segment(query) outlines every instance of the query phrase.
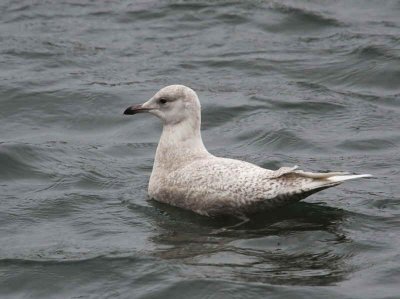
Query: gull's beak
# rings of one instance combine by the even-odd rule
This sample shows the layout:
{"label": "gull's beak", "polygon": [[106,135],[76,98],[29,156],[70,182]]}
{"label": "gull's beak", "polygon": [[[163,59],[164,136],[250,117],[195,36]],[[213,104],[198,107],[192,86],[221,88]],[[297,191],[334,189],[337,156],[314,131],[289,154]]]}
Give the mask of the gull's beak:
{"label": "gull's beak", "polygon": [[153,108],[142,107],[144,106],[144,104],[140,104],[138,105],[134,105],[127,108],[124,112],[125,115],[132,115],[134,114],[146,112],[153,109]]}

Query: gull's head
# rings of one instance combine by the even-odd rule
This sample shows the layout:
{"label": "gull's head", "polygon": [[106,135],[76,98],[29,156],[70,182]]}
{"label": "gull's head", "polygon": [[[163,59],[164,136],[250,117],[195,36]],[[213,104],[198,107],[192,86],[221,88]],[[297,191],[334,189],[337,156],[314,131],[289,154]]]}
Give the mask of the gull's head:
{"label": "gull's head", "polygon": [[130,115],[138,113],[148,112],[156,116],[162,120],[164,124],[169,125],[177,124],[187,120],[196,120],[200,123],[200,103],[197,94],[190,88],[183,85],[171,85],[161,89],[150,99],[145,103],[128,107],[124,112],[124,114]]}

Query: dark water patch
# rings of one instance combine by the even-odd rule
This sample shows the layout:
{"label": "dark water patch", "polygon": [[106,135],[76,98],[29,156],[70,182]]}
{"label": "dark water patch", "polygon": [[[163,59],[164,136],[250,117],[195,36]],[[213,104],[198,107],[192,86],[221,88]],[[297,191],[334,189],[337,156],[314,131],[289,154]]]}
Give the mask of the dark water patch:
{"label": "dark water patch", "polygon": [[374,151],[379,150],[384,150],[392,148],[396,148],[398,142],[391,142],[390,140],[376,139],[371,139],[367,140],[357,140],[345,141],[338,146],[344,149],[350,149],[354,151],[357,150],[365,151],[366,150]]}
{"label": "dark water patch", "polygon": [[217,16],[218,20],[221,21],[222,21],[228,24],[232,24],[237,25],[248,22],[248,18],[246,16],[230,13],[225,13]]}
{"label": "dark water patch", "polygon": [[350,54],[352,54],[362,58],[369,59],[381,59],[396,60],[400,60],[400,49],[391,49],[387,47],[384,45],[365,45],[367,46],[362,46],[356,49],[351,51]]}
{"label": "dark water patch", "polygon": [[41,164],[47,163],[47,159],[44,154],[44,150],[36,146],[28,144],[10,144],[4,143],[0,145],[0,164],[1,166],[0,177],[5,180],[13,180],[31,178],[41,179],[49,178],[50,173],[40,167]]}
{"label": "dark water patch", "polygon": [[181,1],[169,1],[168,8],[173,10],[180,11],[210,9],[222,9],[227,8],[231,9],[233,5],[237,7],[244,8],[258,7],[256,2],[250,3],[244,3],[240,1],[232,0],[222,0],[209,2],[193,1]]}
{"label": "dark water patch", "polygon": [[261,111],[266,108],[261,105],[243,105],[241,106],[232,107],[220,106],[210,106],[203,110],[204,115],[203,118],[203,128],[208,129],[222,125],[237,118],[245,117],[251,115],[255,110]]}
{"label": "dark water patch", "polygon": [[266,53],[265,52],[264,50],[258,50],[256,51],[234,51],[224,52],[218,55],[219,57],[220,58],[225,57],[230,58],[237,57],[241,57],[256,58],[260,56],[264,56],[262,55]]}
{"label": "dark water patch", "polygon": [[[201,1],[169,1],[171,2],[167,6],[173,10],[179,11],[194,10],[205,8],[209,7],[209,4],[200,2]],[[215,4],[214,2],[214,6],[217,6],[224,2],[224,1],[219,2],[218,0]]]}
{"label": "dark water patch", "polygon": [[245,72],[249,74],[249,75],[253,75],[262,74],[268,71],[273,71],[274,67],[272,63],[268,60],[262,58],[254,59],[251,64],[245,59],[238,59],[240,58],[232,59],[223,59],[219,58],[217,59],[211,59],[192,61],[189,62],[190,64],[210,67],[214,69],[216,68],[233,69],[241,70],[241,72]]}
{"label": "dark water patch", "polygon": [[89,16],[97,17],[102,18],[100,17],[107,16],[107,17],[114,16],[115,18],[115,14],[112,10],[104,8],[101,8],[101,9],[91,12],[88,13]]}
{"label": "dark water patch", "polygon": [[287,111],[288,110],[297,110],[301,111],[305,114],[312,113],[319,113],[317,114],[326,113],[337,113],[337,110],[345,109],[345,106],[341,104],[329,102],[324,102],[320,101],[312,102],[313,101],[303,102],[305,101],[295,103],[291,102],[269,100],[270,105],[271,103],[273,108],[277,110],[280,109]]}
{"label": "dark water patch", "polygon": [[270,4],[268,8],[283,15],[285,18],[274,24],[263,24],[262,27],[265,30],[273,32],[288,32],[319,31],[325,28],[336,27],[341,27],[345,24],[341,22],[333,17],[325,15],[323,12],[313,11],[304,7],[298,7],[282,3],[275,3]]}
{"label": "dark water patch", "polygon": [[314,11],[303,8],[276,3],[271,4],[271,8],[283,13],[296,17],[304,21],[309,22],[315,22],[319,24],[317,25],[340,25],[341,23],[337,20],[331,17],[324,16],[321,12],[314,12]]}
{"label": "dark water patch", "polygon": [[123,14],[122,16],[118,17],[119,22],[124,23],[135,22],[139,20],[142,20],[149,21],[153,19],[158,19],[164,17],[166,17],[164,12],[159,10],[158,11],[153,8],[154,9],[148,10],[132,11],[128,11]]}

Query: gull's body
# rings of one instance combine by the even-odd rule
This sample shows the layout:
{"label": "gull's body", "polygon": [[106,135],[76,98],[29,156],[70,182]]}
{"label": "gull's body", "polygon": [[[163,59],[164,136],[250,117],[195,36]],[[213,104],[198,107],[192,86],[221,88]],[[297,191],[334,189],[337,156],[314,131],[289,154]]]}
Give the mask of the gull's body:
{"label": "gull's body", "polygon": [[130,107],[125,110],[124,114],[133,114],[141,112],[149,112],[160,118],[163,122],[163,131],[158,145],[148,190],[149,196],[155,200],[193,211],[200,214],[210,216],[226,214],[240,216],[258,211],[282,206],[292,202],[298,201],[316,192],[341,183],[342,181],[369,176],[370,175],[350,175],[346,173],[311,173],[298,170],[294,167],[290,168],[284,167],[274,171],[262,168],[250,163],[238,160],[215,157],[207,151],[203,143],[200,130],[201,120],[201,114],[200,103],[195,92],[186,86],[180,85],[171,85],[162,89],[144,104]]}

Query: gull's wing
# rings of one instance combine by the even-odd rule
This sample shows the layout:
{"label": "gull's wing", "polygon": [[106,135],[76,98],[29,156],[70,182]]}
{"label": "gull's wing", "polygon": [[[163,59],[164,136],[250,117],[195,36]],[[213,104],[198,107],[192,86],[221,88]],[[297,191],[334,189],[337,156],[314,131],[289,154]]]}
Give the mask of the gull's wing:
{"label": "gull's wing", "polygon": [[297,170],[297,167],[284,167],[274,171],[262,168],[250,163],[238,160],[214,157],[207,159],[201,159],[193,162],[182,168],[167,175],[164,187],[169,189],[162,193],[172,195],[172,197],[159,200],[170,204],[193,210],[201,214],[209,215],[218,214],[239,214],[253,212],[262,209],[274,208],[292,202],[300,200],[318,191],[337,185],[346,180],[364,177],[371,175],[350,175],[346,173],[333,172],[329,173],[314,173]]}

